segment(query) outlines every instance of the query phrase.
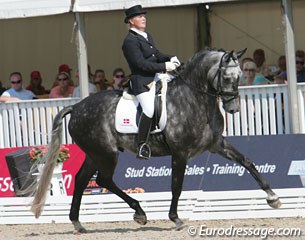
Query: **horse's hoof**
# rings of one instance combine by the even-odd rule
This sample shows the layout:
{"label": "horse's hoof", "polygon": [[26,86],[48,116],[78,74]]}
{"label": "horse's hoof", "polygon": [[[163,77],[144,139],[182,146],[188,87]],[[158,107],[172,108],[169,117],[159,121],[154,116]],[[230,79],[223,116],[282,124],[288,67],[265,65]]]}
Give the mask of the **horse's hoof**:
{"label": "horse's hoof", "polygon": [[175,230],[178,231],[184,228],[185,227],[187,226],[179,219],[175,221],[176,226]]}
{"label": "horse's hoof", "polygon": [[87,231],[84,227],[83,229],[75,230],[74,230],[73,234],[76,235],[81,235],[83,233],[87,233]]}
{"label": "horse's hoof", "polygon": [[135,213],[133,217],[134,221],[141,225],[145,225],[147,223],[147,219],[146,215],[140,215],[136,213]]}
{"label": "horse's hoof", "polygon": [[80,235],[82,233],[87,233],[87,230],[83,227],[79,221],[72,221],[72,223],[74,226],[75,231],[72,233],[75,235]]}
{"label": "horse's hoof", "polygon": [[276,209],[281,207],[281,200],[280,202],[279,198],[272,200],[267,199],[267,202],[269,206]]}

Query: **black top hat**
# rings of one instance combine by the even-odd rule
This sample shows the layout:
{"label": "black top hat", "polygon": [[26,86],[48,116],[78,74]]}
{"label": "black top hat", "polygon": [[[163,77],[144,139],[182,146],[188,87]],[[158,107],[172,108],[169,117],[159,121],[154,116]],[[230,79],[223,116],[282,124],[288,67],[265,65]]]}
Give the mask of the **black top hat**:
{"label": "black top hat", "polygon": [[142,7],[141,5],[136,5],[131,7],[126,10],[125,11],[126,16],[124,22],[127,23],[128,23],[128,20],[133,17],[138,15],[145,14],[146,14],[146,12]]}

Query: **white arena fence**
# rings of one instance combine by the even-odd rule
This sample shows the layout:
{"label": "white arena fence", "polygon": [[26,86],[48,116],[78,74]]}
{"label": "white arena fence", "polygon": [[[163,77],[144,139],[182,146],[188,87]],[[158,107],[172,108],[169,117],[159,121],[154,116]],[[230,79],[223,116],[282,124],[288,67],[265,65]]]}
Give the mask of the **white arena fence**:
{"label": "white arena fence", "polygon": [[[64,98],[60,99],[48,99],[30,100],[15,102],[0,103],[0,132],[2,133],[0,136],[0,148],[31,146],[46,145],[48,141],[52,128],[53,121],[58,112],[66,106],[72,105],[79,101],[79,98]],[[68,122],[71,115],[67,115],[63,122],[63,143],[68,144],[73,142],[68,132]]]}
{"label": "white arena fence", "polygon": [[[288,90],[287,85],[270,85],[239,87],[241,110],[233,115],[225,112],[221,106],[221,110],[225,119],[225,129],[223,135],[227,136],[265,135],[290,134],[289,119]],[[5,103],[0,104],[0,142],[0,148],[43,145],[47,144],[49,135],[51,132],[53,119],[60,110],[64,107],[78,102],[79,98],[65,98],[61,99],[49,99],[33,100]],[[305,84],[298,84],[298,98],[300,109],[301,132],[305,134],[305,125],[304,100],[303,93],[305,90]],[[69,118],[69,114],[64,121],[64,126],[63,143],[70,144],[72,141],[67,129]]]}
{"label": "white arena fence", "polygon": [[[295,189],[275,189],[275,192],[281,197],[282,205],[281,209],[272,209],[266,202],[266,193],[260,190],[208,192],[200,191],[186,191],[182,192],[179,202],[178,211],[180,218],[191,220],[241,219],[252,218],[298,217],[305,217],[305,188],[297,188]],[[49,223],[69,223],[69,213],[72,200],[72,196],[52,196],[47,199],[44,209],[40,218],[36,219],[30,210],[31,197],[0,198],[0,224],[26,224]],[[80,211],[80,222],[98,222],[129,221],[133,220],[134,211],[121,199],[117,196],[113,194],[107,194],[103,195],[95,195],[83,196]],[[154,193],[147,193],[129,194],[134,198],[138,200],[141,206],[146,213],[148,220],[156,220],[163,219],[168,220],[168,214],[170,206],[172,194],[169,192],[156,192]]]}
{"label": "white arena fence", "polygon": [[[280,197],[283,204],[280,209],[274,210],[268,206],[265,199],[266,195],[262,190],[210,192],[200,191],[183,191],[179,205],[180,218],[192,220],[249,218],[284,217],[305,217],[305,188],[296,189],[276,189],[275,191]],[[265,135],[290,134],[289,121],[288,89],[286,85],[268,85],[263,86],[239,87],[241,111],[233,115],[225,113],[220,104],[225,121],[224,136]],[[47,99],[6,103],[0,103],[0,148],[46,145],[51,132],[53,119],[63,107],[79,102],[79,98],[66,98],[64,99]],[[53,222],[64,223],[69,222],[68,218],[71,201],[71,196],[49,196],[43,214],[39,219],[35,219],[30,210],[31,197],[0,198],[0,224],[10,224],[49,223]],[[126,203],[113,194],[83,196],[79,219],[84,222],[101,221],[115,221],[132,220],[133,212]],[[168,219],[168,214],[171,198],[171,193],[167,192],[132,194],[141,204],[149,219]],[[305,133],[305,127],[304,98],[305,84],[298,84],[298,103],[301,109],[299,113],[302,133]],[[71,144],[72,140],[67,129],[69,114],[63,123],[64,130],[63,143]]]}

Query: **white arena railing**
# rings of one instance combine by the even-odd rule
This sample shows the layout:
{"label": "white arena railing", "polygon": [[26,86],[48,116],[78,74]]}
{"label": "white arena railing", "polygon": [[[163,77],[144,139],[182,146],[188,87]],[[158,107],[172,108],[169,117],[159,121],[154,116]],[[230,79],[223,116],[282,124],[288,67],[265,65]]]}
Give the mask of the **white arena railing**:
{"label": "white arena railing", "polygon": [[288,89],[286,85],[280,84],[282,85],[271,85],[249,86],[243,86],[239,87],[240,99],[240,112],[233,114],[228,114],[221,108],[222,113],[225,117],[225,129],[223,135],[226,136],[235,136],[258,135],[290,134],[289,121]]}
{"label": "white arena railing", "polygon": [[[231,114],[225,113],[220,102],[221,111],[225,119],[225,129],[223,133],[224,136],[273,135],[290,133],[288,95],[288,88],[286,84],[268,85],[239,87],[241,109],[239,113]],[[48,141],[48,137],[51,132],[53,119],[58,112],[64,107],[78,102],[79,98],[63,98],[61,99],[47,99],[2,103],[0,105],[0,133],[0,148],[45,145]],[[305,89],[305,84],[298,84],[298,100],[300,108],[299,112],[301,133],[305,133],[304,93]],[[63,143],[73,143],[67,129],[69,119],[69,115],[65,118],[64,125]]]}
{"label": "white arena railing", "polygon": [[[0,134],[0,148],[31,146],[47,145],[52,128],[53,120],[56,115],[63,107],[72,105],[79,101],[79,98],[63,98],[59,99],[48,99],[30,100],[15,102],[0,103],[0,132],[4,134]],[[63,142],[67,144],[72,143],[72,140],[68,132],[68,128],[69,114],[63,122],[64,127]]]}

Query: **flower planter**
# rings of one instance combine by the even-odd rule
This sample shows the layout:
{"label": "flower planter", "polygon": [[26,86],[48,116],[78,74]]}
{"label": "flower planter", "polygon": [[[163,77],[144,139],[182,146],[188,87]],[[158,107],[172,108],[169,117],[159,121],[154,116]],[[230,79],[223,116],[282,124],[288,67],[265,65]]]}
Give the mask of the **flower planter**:
{"label": "flower planter", "polygon": [[8,154],[5,157],[7,164],[12,180],[15,194],[19,196],[28,196],[26,195],[20,195],[17,193],[21,190],[23,190],[28,187],[35,181],[36,181],[36,177],[28,174],[32,166],[31,158],[29,154],[29,148],[23,148]]}
{"label": "flower planter", "polygon": [[[62,163],[57,163],[54,169],[52,177],[50,186],[49,186],[50,196],[54,196],[67,195],[62,176],[62,173],[67,171],[62,169],[63,165]],[[44,164],[38,164],[37,169],[38,169],[38,173],[33,174],[36,175],[38,175],[38,179],[39,179],[39,175],[41,175],[44,167]]]}

